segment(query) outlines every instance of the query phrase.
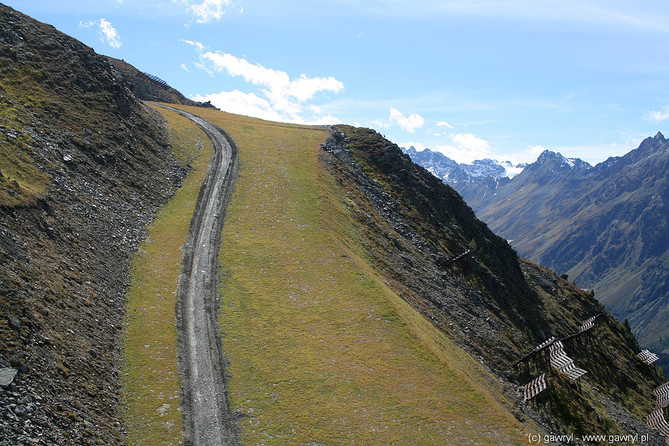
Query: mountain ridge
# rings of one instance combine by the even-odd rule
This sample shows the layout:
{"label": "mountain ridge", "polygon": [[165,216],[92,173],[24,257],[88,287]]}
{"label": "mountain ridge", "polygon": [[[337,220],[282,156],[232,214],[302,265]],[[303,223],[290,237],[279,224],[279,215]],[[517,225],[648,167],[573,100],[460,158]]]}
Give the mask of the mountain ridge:
{"label": "mountain ridge", "polygon": [[401,148],[402,152],[410,156],[412,160],[426,169],[444,182],[452,186],[467,200],[486,200],[493,196],[496,190],[506,184],[526,166],[525,164],[518,164],[514,166],[510,161],[499,162],[491,159],[476,160],[471,163],[458,163],[439,152],[426,149],[419,151],[412,146],[408,149]]}
{"label": "mountain ridge", "polygon": [[401,148],[402,152],[410,156],[412,160],[425,168],[439,178],[450,184],[448,180],[458,182],[483,177],[490,176],[494,178],[502,178],[506,177],[511,178],[518,174],[527,164],[518,164],[514,165],[509,161],[504,161],[500,162],[496,160],[488,158],[475,160],[470,163],[460,163],[437,151],[433,151],[428,148],[419,151],[412,146],[407,149],[403,147]]}
{"label": "mountain ridge", "polygon": [[569,159],[555,152],[545,151],[531,164],[509,182],[493,189],[484,181],[473,181],[464,185],[454,185],[481,218],[496,232],[508,239],[522,255],[536,262],[566,274],[582,287],[595,289],[598,296],[617,317],[628,320],[644,346],[654,349],[660,356],[663,367],[669,367],[669,334],[666,329],[667,293],[665,274],[668,245],[661,233],[667,225],[667,174],[669,143],[660,131],[655,136],[644,139],[637,148],[622,156],[610,158],[594,166],[577,159]]}
{"label": "mountain ridge", "polygon": [[142,100],[211,108],[216,108],[209,102],[198,102],[187,98],[181,93],[167,84],[167,83],[154,76],[139,70],[123,60],[107,56],[107,58],[111,64],[123,78],[124,82],[132,92],[136,96]]}

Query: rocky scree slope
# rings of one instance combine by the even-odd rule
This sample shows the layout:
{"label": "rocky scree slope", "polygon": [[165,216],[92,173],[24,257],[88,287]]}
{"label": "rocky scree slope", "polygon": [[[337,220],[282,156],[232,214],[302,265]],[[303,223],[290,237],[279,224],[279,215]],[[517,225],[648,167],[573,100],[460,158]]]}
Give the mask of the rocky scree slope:
{"label": "rocky scree slope", "polygon": [[[492,233],[474,214],[453,189],[416,164],[396,146],[374,131],[347,126],[337,126],[323,148],[322,161],[339,184],[348,206],[357,217],[359,236],[369,255],[370,262],[394,290],[445,333],[495,373],[506,386],[508,396],[515,401],[518,418],[532,417],[550,432],[649,432],[643,421],[654,405],[652,390],[666,379],[657,368],[638,363],[634,357],[638,347],[632,334],[604,312],[603,306],[587,293],[546,269],[520,259],[506,241]],[[565,348],[589,371],[582,392],[562,376],[533,361],[516,366],[515,362],[548,337],[564,337],[576,332],[584,319],[602,313],[594,332],[581,343],[566,343]],[[542,369],[550,375],[551,392],[539,411],[517,400],[516,385],[528,382],[530,375]],[[472,253],[452,265],[448,260],[467,251]]]}
{"label": "rocky scree slope", "polygon": [[167,143],[167,134],[158,116],[133,95],[107,60],[81,43],[4,5],[0,5],[0,226],[0,367],[19,371],[12,383],[0,389],[0,444],[123,444],[119,371],[121,333],[123,329],[124,297],[128,284],[129,260],[154,212],[168,199],[185,175],[186,170],[175,162]]}
{"label": "rocky scree slope", "polygon": [[480,218],[487,222],[493,231],[508,239],[521,255],[566,275],[581,287],[594,289],[596,295],[619,320],[627,319],[642,345],[660,355],[660,363],[667,372],[669,368],[669,241],[667,234],[669,219],[669,142],[659,133],[654,137],[645,139],[638,148],[621,157],[611,158],[593,167],[579,160],[567,160],[558,153],[546,152],[507,185],[497,190],[493,201],[472,204]]}

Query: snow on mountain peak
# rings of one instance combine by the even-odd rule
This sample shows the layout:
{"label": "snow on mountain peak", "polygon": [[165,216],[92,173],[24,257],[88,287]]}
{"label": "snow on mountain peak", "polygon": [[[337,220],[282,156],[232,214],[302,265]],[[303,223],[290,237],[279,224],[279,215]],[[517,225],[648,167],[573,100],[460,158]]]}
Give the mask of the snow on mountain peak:
{"label": "snow on mountain peak", "polygon": [[578,158],[568,158],[562,155],[561,153],[548,150],[544,150],[538,158],[536,162],[537,165],[542,165],[548,163],[558,163],[560,167],[565,167],[571,170],[575,170],[588,169],[592,166],[588,163]]}
{"label": "snow on mountain peak", "polygon": [[412,146],[408,149],[402,148],[402,151],[410,156],[414,162],[421,165],[433,174],[444,181],[451,183],[455,183],[465,181],[477,180],[482,178],[491,177],[496,180],[507,177],[512,178],[521,172],[526,165],[524,164],[515,165],[509,161],[500,161],[489,159],[475,160],[471,163],[459,163],[446,156],[439,152],[433,151],[429,149],[418,150]]}

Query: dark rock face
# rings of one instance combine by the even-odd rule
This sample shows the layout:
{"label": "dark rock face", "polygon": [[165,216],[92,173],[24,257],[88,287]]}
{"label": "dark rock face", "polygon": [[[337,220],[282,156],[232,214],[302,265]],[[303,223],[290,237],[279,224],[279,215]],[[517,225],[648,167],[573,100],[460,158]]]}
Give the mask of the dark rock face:
{"label": "dark rock face", "polygon": [[134,97],[105,58],[51,27],[35,21],[0,4],[0,114],[3,118],[0,148],[3,154],[15,154],[24,171],[34,169],[36,178],[46,178],[47,190],[29,195],[30,176],[0,190],[0,267],[0,366],[19,370],[11,385],[0,388],[0,444],[123,444],[120,392],[120,338],[123,330],[124,300],[129,278],[129,261],[155,211],[168,199],[185,175],[171,155],[163,125],[156,114]]}

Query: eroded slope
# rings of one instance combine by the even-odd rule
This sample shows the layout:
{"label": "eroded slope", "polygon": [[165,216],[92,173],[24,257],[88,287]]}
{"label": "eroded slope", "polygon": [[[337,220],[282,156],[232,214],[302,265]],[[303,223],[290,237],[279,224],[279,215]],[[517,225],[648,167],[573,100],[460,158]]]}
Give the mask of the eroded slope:
{"label": "eroded slope", "polygon": [[0,390],[0,438],[14,444],[32,439],[48,444],[120,444],[123,440],[119,376],[120,340],[130,257],[157,208],[171,195],[185,174],[168,148],[167,135],[157,114],[137,100],[115,75],[113,68],[90,48],[49,27],[0,4],[0,230],[0,366],[16,368],[19,372],[13,384]]}

